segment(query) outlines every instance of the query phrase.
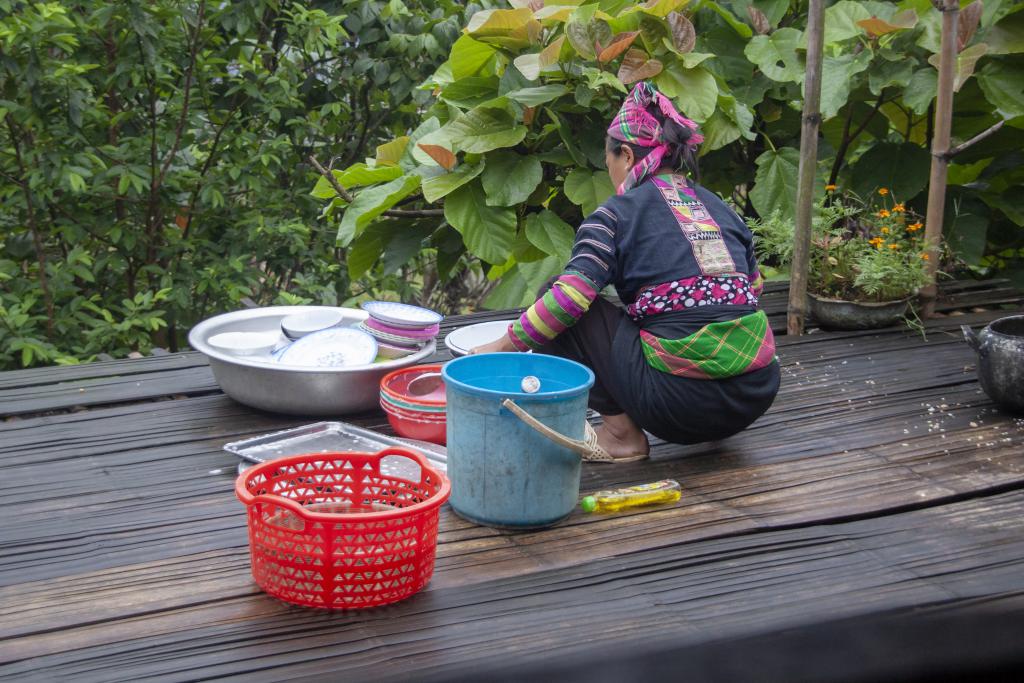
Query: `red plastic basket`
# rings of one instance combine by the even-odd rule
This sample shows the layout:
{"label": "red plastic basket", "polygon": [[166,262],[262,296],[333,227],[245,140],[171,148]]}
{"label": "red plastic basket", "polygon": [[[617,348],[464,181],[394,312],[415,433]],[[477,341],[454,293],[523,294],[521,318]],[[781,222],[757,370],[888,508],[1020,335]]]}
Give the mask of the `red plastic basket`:
{"label": "red plastic basket", "polygon": [[244,472],[236,481],[236,495],[247,508],[252,573],[256,583],[268,594],[297,605],[336,609],[360,609],[404,600],[424,587],[433,574],[440,507],[450,496],[450,484],[445,476],[433,468],[422,454],[405,448],[389,448],[376,453],[327,453],[291,456],[260,464]]}

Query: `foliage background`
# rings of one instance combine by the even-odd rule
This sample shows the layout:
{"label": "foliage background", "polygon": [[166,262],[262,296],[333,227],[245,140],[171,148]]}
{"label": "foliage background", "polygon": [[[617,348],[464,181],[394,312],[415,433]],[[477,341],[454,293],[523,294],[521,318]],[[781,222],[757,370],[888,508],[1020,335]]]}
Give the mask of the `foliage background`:
{"label": "foliage background", "polygon": [[401,269],[409,255],[360,283],[349,281],[345,251],[334,244],[335,227],[317,218],[321,207],[308,191],[314,173],[303,160],[311,151],[346,164],[414,124],[431,94],[415,88],[442,61],[465,19],[480,6],[434,0],[422,3],[351,0],[315,3],[254,0],[221,3],[136,0],[38,3],[0,0],[0,367],[86,360],[100,352],[121,355],[157,344],[176,349],[193,323],[214,313],[240,308],[246,296],[258,303],[342,302],[363,290],[407,288]]}
{"label": "foliage background", "polygon": [[[486,293],[488,306],[521,305],[542,280],[561,266],[571,244],[573,224],[612,191],[603,168],[603,129],[633,79],[648,76],[704,129],[703,181],[751,217],[793,214],[807,3],[782,0],[652,0],[644,4],[619,0],[459,4],[455,2],[118,2],[28,3],[0,0],[0,366],[67,362],[158,345],[176,347],[194,321],[252,299],[259,303],[311,301],[332,304],[378,295],[420,300],[453,312]],[[828,2],[819,182],[864,197],[880,185],[923,214],[940,17],[927,0],[868,2]],[[980,275],[1007,274],[1024,284],[1021,128],[1024,124],[1024,4],[990,0],[964,5],[953,135],[960,142],[1004,119],[1004,129],[957,157],[950,169],[946,235],[962,266]],[[304,162],[310,153],[336,169],[344,198]]]}

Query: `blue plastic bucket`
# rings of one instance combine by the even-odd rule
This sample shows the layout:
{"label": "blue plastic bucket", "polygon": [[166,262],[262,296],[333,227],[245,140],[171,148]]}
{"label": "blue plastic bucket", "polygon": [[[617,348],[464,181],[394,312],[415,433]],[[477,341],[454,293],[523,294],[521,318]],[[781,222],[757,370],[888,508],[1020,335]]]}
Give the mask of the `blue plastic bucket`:
{"label": "blue plastic bucket", "polygon": [[[458,515],[476,523],[502,528],[525,529],[549,526],[571,514],[579,495],[581,456],[539,434],[500,404],[508,397],[540,422],[567,437],[578,440],[583,438],[589,390],[595,379],[590,369],[576,362],[543,354],[496,353],[466,356],[449,362],[442,370],[447,399],[447,473],[452,485],[451,506]],[[535,394],[522,392],[522,380],[529,375],[538,378],[541,386]]]}

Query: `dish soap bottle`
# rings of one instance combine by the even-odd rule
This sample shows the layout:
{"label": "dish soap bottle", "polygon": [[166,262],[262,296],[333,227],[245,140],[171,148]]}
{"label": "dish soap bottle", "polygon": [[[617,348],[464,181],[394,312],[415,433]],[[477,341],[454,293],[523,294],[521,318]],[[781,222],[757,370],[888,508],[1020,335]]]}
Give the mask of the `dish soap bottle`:
{"label": "dish soap bottle", "polygon": [[602,490],[581,499],[581,508],[586,512],[616,512],[624,509],[649,505],[676,502],[681,498],[681,487],[678,482],[668,479],[647,484],[610,490]]}

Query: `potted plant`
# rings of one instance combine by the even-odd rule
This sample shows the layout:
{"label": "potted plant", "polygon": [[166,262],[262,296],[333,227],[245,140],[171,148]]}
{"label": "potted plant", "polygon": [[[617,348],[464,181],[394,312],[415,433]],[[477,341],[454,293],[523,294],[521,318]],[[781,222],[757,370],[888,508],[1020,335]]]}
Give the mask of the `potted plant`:
{"label": "potted plant", "polygon": [[[812,225],[808,293],[811,315],[824,327],[831,329],[866,329],[891,324],[904,316],[910,299],[927,282],[925,264],[929,257],[923,245],[923,224],[920,217],[895,199],[887,188],[882,188],[866,202],[852,195],[840,196],[830,184],[824,198],[816,205]],[[792,256],[794,224],[777,213],[766,218],[751,221],[751,227],[758,237],[759,258],[780,268],[788,268]]]}

